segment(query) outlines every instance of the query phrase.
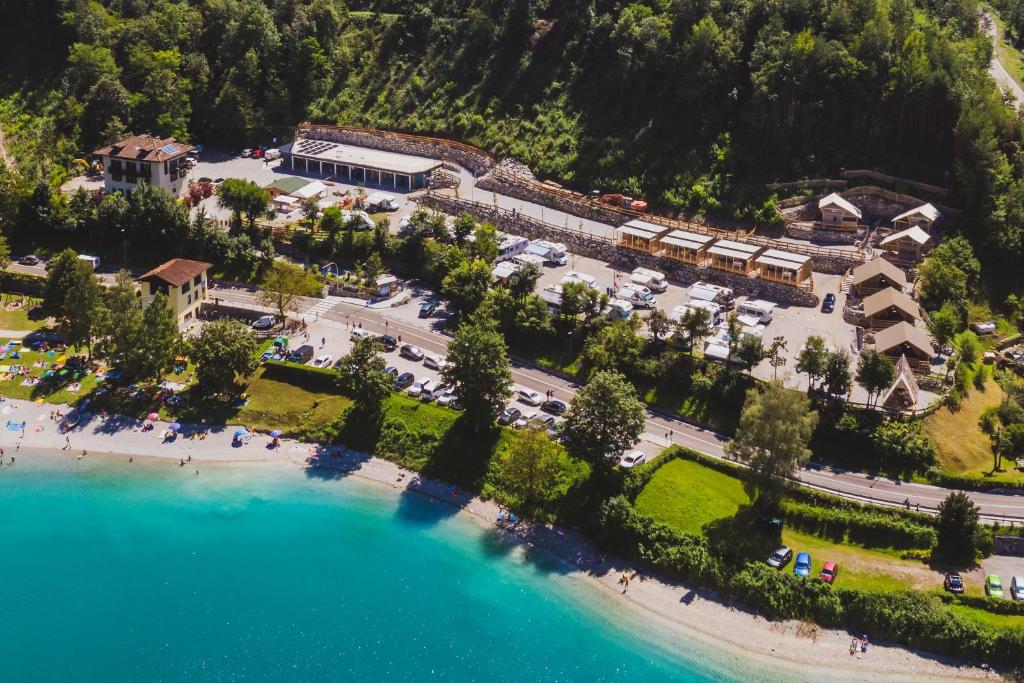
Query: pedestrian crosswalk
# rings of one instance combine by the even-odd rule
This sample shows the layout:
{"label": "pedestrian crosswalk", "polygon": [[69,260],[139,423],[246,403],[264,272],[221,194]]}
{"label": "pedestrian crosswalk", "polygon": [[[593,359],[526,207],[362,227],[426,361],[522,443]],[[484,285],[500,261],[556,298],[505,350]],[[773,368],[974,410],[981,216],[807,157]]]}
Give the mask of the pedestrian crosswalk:
{"label": "pedestrian crosswalk", "polygon": [[304,312],[304,315],[309,316],[314,316],[318,317],[330,310],[344,299],[337,296],[326,296]]}

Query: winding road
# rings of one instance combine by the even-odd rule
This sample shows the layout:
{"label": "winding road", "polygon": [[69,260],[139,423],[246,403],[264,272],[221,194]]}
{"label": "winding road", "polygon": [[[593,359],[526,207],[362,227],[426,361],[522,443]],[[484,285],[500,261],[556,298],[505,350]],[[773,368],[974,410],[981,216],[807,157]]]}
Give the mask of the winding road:
{"label": "winding road", "polygon": [[[915,509],[934,514],[938,505],[949,493],[949,489],[809,465],[794,478],[806,486],[854,500],[901,508],[908,501]],[[379,334],[401,335],[403,342],[413,343],[426,351],[446,354],[448,337],[427,321],[412,321],[397,308],[371,308],[341,299],[325,309],[320,299],[308,299],[299,309],[307,312],[316,309],[316,319],[311,312],[304,315],[308,323],[336,330],[344,330],[347,324],[361,323],[363,328]],[[678,444],[712,457],[727,458],[725,447],[729,437],[649,409],[643,439],[656,449]],[[966,492],[979,507],[984,518],[990,521],[1024,523],[1024,495],[983,492]],[[539,391],[552,391],[555,398],[568,401],[579,387],[577,383],[533,366],[514,363],[512,373],[514,382]],[[252,291],[242,288],[213,285],[209,295],[226,304],[251,309],[265,310],[258,304]]]}
{"label": "winding road", "polygon": [[1008,92],[1013,95],[1017,102],[1018,107],[1024,106],[1024,90],[1010,74],[1003,64],[998,59],[999,34],[997,25],[991,16],[987,12],[983,12],[981,18],[981,26],[992,42],[993,50],[993,57],[989,67],[990,74],[1003,92]]}

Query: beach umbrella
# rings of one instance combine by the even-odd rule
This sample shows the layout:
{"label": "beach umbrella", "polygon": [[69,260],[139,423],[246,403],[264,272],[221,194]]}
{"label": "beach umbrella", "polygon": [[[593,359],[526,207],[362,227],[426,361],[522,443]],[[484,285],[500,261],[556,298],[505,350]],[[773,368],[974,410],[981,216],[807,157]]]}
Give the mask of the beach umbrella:
{"label": "beach umbrella", "polygon": [[181,425],[180,424],[175,422],[168,425],[168,429],[172,431],[177,431],[181,429]]}
{"label": "beach umbrella", "polygon": [[273,430],[268,434],[272,437],[279,437],[283,434],[281,430]]}
{"label": "beach umbrella", "polygon": [[235,431],[234,436],[236,437],[240,437],[248,435],[248,431],[244,429],[239,429]]}
{"label": "beach umbrella", "polygon": [[148,414],[147,418],[148,420],[153,421],[157,420],[159,416],[156,412],[152,412]]}

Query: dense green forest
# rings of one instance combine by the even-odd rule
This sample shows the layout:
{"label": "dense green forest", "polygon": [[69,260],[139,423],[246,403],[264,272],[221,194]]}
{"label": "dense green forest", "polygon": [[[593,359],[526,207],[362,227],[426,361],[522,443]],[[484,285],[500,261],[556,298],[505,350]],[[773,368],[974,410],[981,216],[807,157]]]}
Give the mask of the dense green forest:
{"label": "dense green forest", "polygon": [[581,189],[623,190],[670,208],[723,215],[758,216],[768,198],[765,182],[832,175],[841,168],[868,167],[955,188],[954,202],[966,210],[956,226],[973,241],[989,280],[1006,281],[1024,255],[1024,169],[1020,121],[986,74],[992,47],[978,25],[977,0],[653,0],[628,4],[606,0],[431,0],[415,5],[388,0],[34,0],[0,0],[3,101],[0,116],[26,176],[55,178],[54,169],[127,131],[157,133],[217,146],[269,143],[303,119],[358,124],[453,136],[520,159],[542,174]]}

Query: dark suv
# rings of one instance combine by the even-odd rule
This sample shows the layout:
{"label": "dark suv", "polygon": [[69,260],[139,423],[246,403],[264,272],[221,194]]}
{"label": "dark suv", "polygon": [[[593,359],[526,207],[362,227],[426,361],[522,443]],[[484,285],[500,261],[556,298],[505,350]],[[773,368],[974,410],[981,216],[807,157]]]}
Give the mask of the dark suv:
{"label": "dark suv", "polygon": [[377,337],[376,341],[387,351],[394,351],[398,345],[398,340],[394,337],[390,335],[384,335]]}
{"label": "dark suv", "polygon": [[964,585],[961,576],[957,573],[951,572],[945,574],[944,581],[944,589],[949,592],[959,594],[964,593]]}
{"label": "dark suv", "polygon": [[294,363],[305,363],[312,359],[315,353],[314,347],[310,345],[302,345],[288,355],[287,360]]}

